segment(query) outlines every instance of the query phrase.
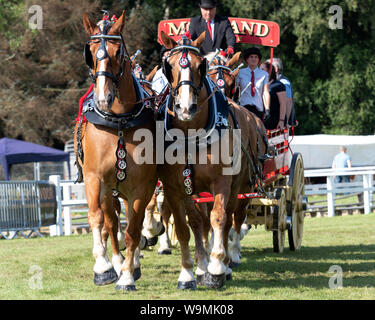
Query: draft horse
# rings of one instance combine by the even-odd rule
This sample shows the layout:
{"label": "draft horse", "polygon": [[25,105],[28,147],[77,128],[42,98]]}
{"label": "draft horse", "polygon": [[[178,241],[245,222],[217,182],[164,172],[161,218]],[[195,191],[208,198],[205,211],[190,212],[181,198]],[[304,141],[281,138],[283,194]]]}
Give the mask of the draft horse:
{"label": "draft horse", "polygon": [[[84,106],[83,114],[88,121],[84,123],[81,121],[77,124],[75,132],[75,146],[82,169],[85,186],[85,191],[89,209],[88,218],[93,235],[93,255],[95,259],[94,272],[94,284],[103,285],[117,281],[116,290],[135,290],[135,281],[140,275],[140,267],[135,255],[141,236],[141,231],[146,207],[152,196],[157,181],[155,164],[140,164],[136,148],[141,142],[134,137],[136,130],[142,128],[154,133],[155,129],[154,113],[144,102],[144,92],[137,79],[132,73],[132,67],[122,34],[125,22],[125,11],[115,23],[103,19],[97,24],[93,23],[84,12],[83,23],[90,39],[85,46],[84,54],[86,62],[90,69],[90,74],[95,85],[92,102]],[[116,212],[119,208],[119,197],[124,200],[127,213],[128,223],[125,233],[126,254],[124,259],[120,252],[117,236],[118,226],[118,218]],[[113,255],[112,262],[108,260],[106,249],[106,232],[111,238]]]}
{"label": "draft horse", "polygon": [[237,52],[231,59],[221,55],[217,55],[213,52],[206,55],[205,57],[210,63],[209,67],[208,74],[212,80],[216,83],[220,90],[229,98],[233,98],[235,89],[235,79],[239,71],[239,68],[233,69],[233,68],[238,62],[241,56],[241,52]]}
{"label": "draft horse", "polygon": [[[162,31],[161,35],[164,46],[172,51],[164,63],[164,72],[171,86],[171,94],[165,110],[165,129],[166,135],[172,129],[177,129],[184,133],[181,143],[183,147],[193,141],[193,147],[197,147],[194,141],[207,139],[206,150],[198,149],[195,159],[191,152],[184,149],[184,163],[163,164],[158,172],[164,186],[165,198],[174,216],[176,232],[182,250],[182,269],[179,280],[179,287],[190,289],[195,288],[196,282],[193,272],[193,264],[188,245],[190,236],[185,217],[186,213],[190,217],[198,214],[194,205],[193,195],[202,192],[210,192],[214,198],[213,208],[210,214],[210,221],[214,236],[213,246],[209,258],[200,241],[196,238],[196,252],[198,252],[198,266],[196,273],[200,282],[209,287],[218,288],[224,285],[229,264],[228,249],[228,234],[232,224],[232,215],[245,217],[246,200],[238,200],[237,194],[254,190],[258,179],[261,174],[257,159],[265,153],[265,147],[258,138],[256,121],[249,111],[233,102],[228,103],[222,92],[215,92],[215,86],[207,76],[207,60],[200,55],[199,48],[204,38],[204,33],[192,44],[184,36],[179,44]],[[228,156],[221,149],[227,148]],[[230,161],[238,163],[234,166]]]}

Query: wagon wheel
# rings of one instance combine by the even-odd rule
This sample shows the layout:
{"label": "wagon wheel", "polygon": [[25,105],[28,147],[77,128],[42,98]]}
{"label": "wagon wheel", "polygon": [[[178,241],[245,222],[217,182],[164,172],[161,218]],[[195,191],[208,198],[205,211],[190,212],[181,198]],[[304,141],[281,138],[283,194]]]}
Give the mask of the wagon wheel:
{"label": "wagon wheel", "polygon": [[299,250],[301,247],[303,233],[304,215],[304,167],[302,155],[299,153],[294,153],[291,164],[289,176],[288,185],[291,189],[290,196],[287,207],[287,212],[289,224],[288,229],[288,234],[289,246],[291,251]]}
{"label": "wagon wheel", "polygon": [[273,219],[273,248],[274,252],[281,253],[283,252],[285,240],[286,220],[287,213],[286,208],[286,201],[285,190],[282,188],[276,188],[276,198],[278,201],[278,205],[274,206]]}

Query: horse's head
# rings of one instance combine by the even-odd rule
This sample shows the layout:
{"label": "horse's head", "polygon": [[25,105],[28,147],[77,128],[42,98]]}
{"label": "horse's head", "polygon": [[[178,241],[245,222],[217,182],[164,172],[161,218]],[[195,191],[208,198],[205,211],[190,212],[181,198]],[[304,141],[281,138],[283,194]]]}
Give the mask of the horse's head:
{"label": "horse's head", "polygon": [[121,17],[115,22],[103,19],[96,24],[92,22],[84,12],[83,23],[87,33],[90,35],[90,39],[86,44],[84,50],[84,55],[86,63],[90,69],[90,74],[95,85],[94,94],[94,99],[97,107],[101,110],[105,111],[110,109],[116,96],[118,85],[124,71],[126,60],[130,64],[129,59],[121,33],[124,27],[125,19],[125,12],[123,11]]}
{"label": "horse's head", "polygon": [[161,35],[164,46],[171,50],[168,58],[164,60],[163,67],[163,72],[171,85],[172,91],[172,95],[174,99],[174,109],[178,119],[185,121],[189,121],[193,119],[197,109],[199,96],[204,83],[204,79],[207,73],[207,60],[200,55],[199,49],[203,42],[205,37],[205,31],[193,42],[184,37],[177,43],[162,31]]}
{"label": "horse's head", "polygon": [[[223,93],[228,97],[232,98],[235,85],[235,79],[240,69],[233,71],[233,67],[238,63],[241,53],[242,52],[237,52],[230,60],[224,56],[220,55],[214,58],[209,68],[208,74],[212,80],[216,83]],[[215,53],[211,53],[206,56],[207,60],[211,61]]]}

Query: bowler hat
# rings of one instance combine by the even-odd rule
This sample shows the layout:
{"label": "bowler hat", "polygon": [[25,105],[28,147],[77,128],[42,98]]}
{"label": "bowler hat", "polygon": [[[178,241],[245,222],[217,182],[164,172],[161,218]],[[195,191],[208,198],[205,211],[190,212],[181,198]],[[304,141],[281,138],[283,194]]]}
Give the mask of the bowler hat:
{"label": "bowler hat", "polygon": [[248,48],[244,51],[243,55],[245,62],[249,56],[253,54],[259,55],[258,56],[260,61],[262,58],[262,57],[261,53],[259,49],[255,47],[250,47],[252,48]]}
{"label": "bowler hat", "polygon": [[213,8],[217,6],[216,0],[200,0],[200,7],[205,9],[209,9]]}

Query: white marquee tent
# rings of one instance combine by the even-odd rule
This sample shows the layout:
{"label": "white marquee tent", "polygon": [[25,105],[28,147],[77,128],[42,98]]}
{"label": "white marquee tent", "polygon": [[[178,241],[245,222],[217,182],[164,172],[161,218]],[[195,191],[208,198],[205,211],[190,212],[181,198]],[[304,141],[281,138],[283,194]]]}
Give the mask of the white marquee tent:
{"label": "white marquee tent", "polygon": [[290,145],[293,152],[297,152],[302,153],[305,169],[331,168],[332,162],[335,155],[339,152],[342,145],[347,147],[347,153],[351,156],[352,167],[365,166],[375,166],[375,135],[369,136],[328,135],[320,134],[318,135],[312,135],[296,136],[290,141]]}

